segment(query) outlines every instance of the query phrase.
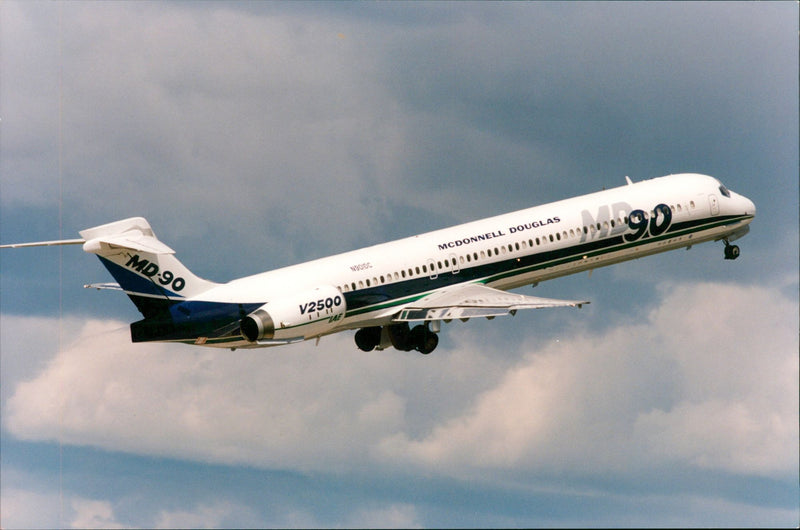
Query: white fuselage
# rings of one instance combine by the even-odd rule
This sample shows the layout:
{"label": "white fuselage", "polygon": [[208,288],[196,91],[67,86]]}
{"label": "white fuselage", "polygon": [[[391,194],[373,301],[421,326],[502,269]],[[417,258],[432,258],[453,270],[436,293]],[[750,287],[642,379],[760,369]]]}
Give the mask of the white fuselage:
{"label": "white fuselage", "polygon": [[[682,174],[653,179],[493,217],[238,279],[218,286],[202,294],[203,301],[230,303],[262,303],[301,291],[323,286],[334,286],[347,300],[347,314],[331,329],[323,334],[370,325],[381,325],[389,321],[400,303],[457,283],[480,283],[503,290],[707,241],[740,237],[755,214],[755,207],[749,199],[727,190],[714,178],[696,174]],[[630,216],[640,210],[646,214]]]}

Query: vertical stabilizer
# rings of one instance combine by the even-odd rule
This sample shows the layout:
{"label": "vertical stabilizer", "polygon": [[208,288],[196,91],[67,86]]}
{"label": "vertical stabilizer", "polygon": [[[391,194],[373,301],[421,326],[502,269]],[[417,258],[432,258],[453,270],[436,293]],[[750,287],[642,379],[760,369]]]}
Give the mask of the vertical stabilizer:
{"label": "vertical stabilizer", "polygon": [[172,249],[157,239],[149,224],[144,218],[137,217],[114,222],[85,230],[79,232],[85,241],[83,247],[86,252],[96,254],[104,265],[146,318],[157,316],[167,310],[171,305],[196,296],[212,288],[217,284],[197,277],[176,258]]}

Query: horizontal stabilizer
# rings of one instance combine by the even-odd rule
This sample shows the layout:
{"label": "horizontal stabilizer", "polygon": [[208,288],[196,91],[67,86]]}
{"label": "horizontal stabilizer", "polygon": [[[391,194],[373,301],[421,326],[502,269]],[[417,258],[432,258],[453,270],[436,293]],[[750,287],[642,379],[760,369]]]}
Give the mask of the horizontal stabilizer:
{"label": "horizontal stabilizer", "polygon": [[174,254],[175,251],[154,237],[139,233],[127,233],[123,235],[112,237],[100,237],[87,241],[84,245],[84,250],[93,253],[99,253],[100,243],[105,244],[113,248],[121,248],[154,254]]}
{"label": "horizontal stabilizer", "polygon": [[515,314],[517,310],[557,307],[580,307],[589,301],[578,301],[541,298],[506,292],[478,284],[456,286],[435,292],[403,308],[393,320],[398,322],[407,321],[428,321],[500,316],[510,314]]}
{"label": "horizontal stabilizer", "polygon": [[88,252],[103,255],[102,244],[112,248],[121,248],[158,255],[167,254],[175,254],[174,250],[158,240],[149,224],[144,218],[135,217],[80,231],[80,235],[85,239],[84,250]]}
{"label": "horizontal stabilizer", "polygon": [[99,290],[119,290],[119,291],[123,290],[121,286],[117,283],[96,283],[92,284],[88,284],[84,285],[84,288],[89,289],[93,288]]}
{"label": "horizontal stabilizer", "polygon": [[29,247],[50,246],[71,245],[84,244],[86,240],[82,239],[68,239],[66,240],[59,240],[35,242],[12,244],[0,245],[0,248],[22,248]]}

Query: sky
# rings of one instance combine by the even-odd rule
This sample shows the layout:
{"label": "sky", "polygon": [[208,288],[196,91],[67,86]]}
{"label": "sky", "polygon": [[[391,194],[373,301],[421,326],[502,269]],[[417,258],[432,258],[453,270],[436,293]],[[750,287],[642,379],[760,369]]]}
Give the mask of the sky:
{"label": "sky", "polygon": [[754,201],[759,210],[736,261],[724,261],[722,243],[708,243],[543,283],[532,292],[538,296],[592,301],[582,308],[522,312],[512,317],[447,324],[435,353],[360,352],[350,332],[280,348],[235,352],[178,345],[130,343],[128,325],[141,317],[120,293],[82,289],[84,284],[112,280],[96,258],[75,247],[4,250],[0,255],[0,522],[3,528],[252,527],[520,527],[793,526],[800,524],[798,473],[798,3],[494,3],[26,2],[0,3],[0,243],[75,238],[83,228],[141,215],[194,273],[217,282],[518,209],[671,173],[708,173]]}

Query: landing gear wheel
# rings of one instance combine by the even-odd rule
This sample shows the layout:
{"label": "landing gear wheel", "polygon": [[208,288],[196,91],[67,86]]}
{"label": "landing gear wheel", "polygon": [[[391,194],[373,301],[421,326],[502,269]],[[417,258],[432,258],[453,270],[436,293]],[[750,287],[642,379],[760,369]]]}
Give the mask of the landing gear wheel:
{"label": "landing gear wheel", "polygon": [[438,344],[438,336],[434,333],[429,330],[425,329],[424,332],[424,336],[421,342],[417,346],[417,350],[421,353],[425,355],[429,354],[435,349]]}
{"label": "landing gear wheel", "polygon": [[724,251],[724,255],[725,259],[729,260],[733,260],[739,257],[740,253],[740,250],[738,246],[729,244],[726,241],[726,245]]}
{"label": "landing gear wheel", "polygon": [[414,349],[414,344],[412,334],[408,322],[402,322],[402,323],[390,325],[386,327],[392,346],[399,351],[410,351]]}
{"label": "landing gear wheel", "polygon": [[363,351],[372,351],[379,344],[381,337],[381,327],[370,327],[368,328],[363,328],[357,331],[355,335],[355,340],[357,347]]}
{"label": "landing gear wheel", "polygon": [[431,353],[435,349],[438,344],[438,336],[423,325],[418,325],[411,329],[408,338],[410,346],[411,344],[419,352],[426,355]]}

